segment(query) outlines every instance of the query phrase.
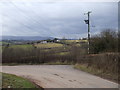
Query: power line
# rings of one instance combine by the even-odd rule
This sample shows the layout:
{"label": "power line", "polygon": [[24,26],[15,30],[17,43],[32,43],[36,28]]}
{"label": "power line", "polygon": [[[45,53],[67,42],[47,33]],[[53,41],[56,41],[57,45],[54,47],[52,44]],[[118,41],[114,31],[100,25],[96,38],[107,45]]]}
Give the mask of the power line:
{"label": "power line", "polygon": [[[27,17],[28,20],[32,19],[32,23],[34,21],[34,23],[42,25],[45,29],[44,30],[48,32],[48,28],[46,28],[46,25],[44,25],[43,23],[41,23],[39,21],[33,19],[33,17],[29,16],[24,13],[23,10],[17,7],[12,1],[9,2],[21,12],[22,12],[26,18]],[[35,14],[37,13],[32,10],[31,12],[33,12]],[[50,33],[54,35],[55,34],[50,31]],[[36,15],[36,16],[39,16],[39,15]],[[28,18],[28,17],[30,17]],[[29,19],[29,18],[31,18]],[[39,29],[39,28],[38,28]]]}
{"label": "power line", "polygon": [[[48,28],[46,28],[44,24],[42,22],[40,23],[37,21],[32,18],[34,17],[30,17],[29,14],[25,14],[23,10],[17,6],[11,1],[6,1],[9,3],[13,6],[14,6],[16,10],[17,8],[19,12],[21,12],[24,16],[24,18],[25,16],[28,21],[33,20],[30,22],[34,22],[35,24],[39,24],[43,26],[45,29],[44,29],[47,33],[48,31],[47,32]],[[26,28],[32,31],[34,30],[30,28],[32,27],[28,25],[27,25],[24,23],[17,20],[12,17],[13,18],[9,18],[20,24],[21,25],[22,25]],[[9,15],[5,15],[8,17],[9,17]],[[32,11],[31,10],[31,12],[32,12]],[[39,29],[39,28],[38,27],[38,29]]]}

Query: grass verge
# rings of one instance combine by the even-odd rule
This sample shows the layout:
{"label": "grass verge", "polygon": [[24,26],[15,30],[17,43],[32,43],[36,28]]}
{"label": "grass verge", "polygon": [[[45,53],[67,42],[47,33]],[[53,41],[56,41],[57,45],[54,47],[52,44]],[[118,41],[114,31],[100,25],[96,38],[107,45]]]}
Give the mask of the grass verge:
{"label": "grass verge", "polygon": [[14,75],[10,74],[2,73],[2,88],[37,88],[37,86],[28,80],[24,78]]}
{"label": "grass verge", "polygon": [[117,74],[113,74],[111,73],[105,72],[102,70],[97,69],[92,67],[87,67],[87,65],[85,64],[77,64],[73,66],[75,67],[73,68],[77,68],[76,69],[84,71],[89,73],[100,77],[114,82],[118,83],[118,75]]}
{"label": "grass verge", "polygon": [[2,66],[10,66],[23,65],[73,65],[75,63],[73,62],[66,62],[68,61],[63,62],[59,61],[56,61],[54,62],[41,63],[3,63]]}
{"label": "grass verge", "polygon": [[56,62],[52,62],[44,63],[44,65],[70,65],[74,63],[70,62],[62,62],[58,61]]}

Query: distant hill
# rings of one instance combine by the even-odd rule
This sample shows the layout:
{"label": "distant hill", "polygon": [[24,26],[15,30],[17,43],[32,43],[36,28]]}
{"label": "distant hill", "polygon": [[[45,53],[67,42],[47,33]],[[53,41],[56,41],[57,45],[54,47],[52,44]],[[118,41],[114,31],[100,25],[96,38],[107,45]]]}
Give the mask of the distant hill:
{"label": "distant hill", "polygon": [[52,37],[46,37],[36,36],[1,36],[0,38],[1,41],[1,37],[2,37],[2,40],[42,40],[51,39],[55,39]]}

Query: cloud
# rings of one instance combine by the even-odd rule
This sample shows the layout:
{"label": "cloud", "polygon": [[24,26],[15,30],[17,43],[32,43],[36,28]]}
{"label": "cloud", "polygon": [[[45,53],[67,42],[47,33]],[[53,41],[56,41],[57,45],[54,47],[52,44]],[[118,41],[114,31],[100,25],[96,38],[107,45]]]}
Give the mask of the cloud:
{"label": "cloud", "polygon": [[117,2],[92,2],[77,2],[79,3],[73,2],[39,2],[31,0],[29,2],[25,0],[23,0],[20,2],[19,2],[12,0],[13,1],[1,2],[0,5],[0,11],[2,10],[1,14],[2,20],[1,24],[2,24],[3,35],[11,35],[30,36],[46,36],[59,37],[74,38],[87,37],[87,26],[84,22],[84,19],[87,19],[87,16],[83,14],[88,11],[92,11],[90,19],[91,21],[91,26],[93,25],[96,26],[95,28],[91,27],[91,34],[92,33],[99,33],[102,29],[109,28],[116,28],[118,24],[117,22],[118,18],[118,6]]}

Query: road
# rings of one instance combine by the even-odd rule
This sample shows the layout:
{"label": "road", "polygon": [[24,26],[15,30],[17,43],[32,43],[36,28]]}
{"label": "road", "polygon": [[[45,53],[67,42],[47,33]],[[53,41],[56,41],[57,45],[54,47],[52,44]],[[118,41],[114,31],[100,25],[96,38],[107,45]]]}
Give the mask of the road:
{"label": "road", "polygon": [[117,88],[118,86],[117,84],[107,80],[101,78],[90,74],[76,69],[74,69],[72,65],[19,65],[17,66],[2,66],[2,72],[13,74],[24,77],[29,79],[38,85],[44,88]]}

